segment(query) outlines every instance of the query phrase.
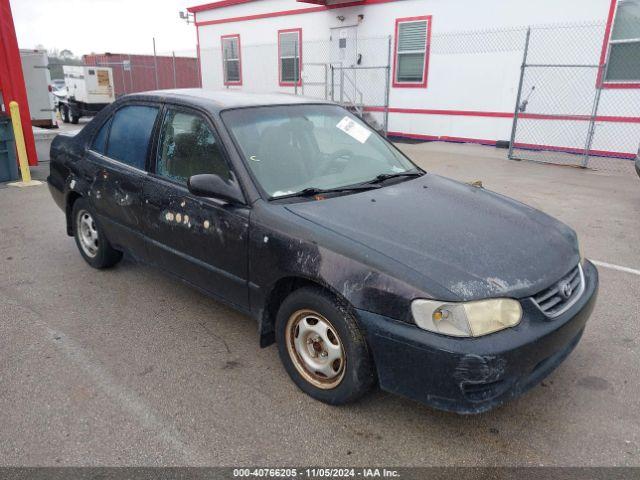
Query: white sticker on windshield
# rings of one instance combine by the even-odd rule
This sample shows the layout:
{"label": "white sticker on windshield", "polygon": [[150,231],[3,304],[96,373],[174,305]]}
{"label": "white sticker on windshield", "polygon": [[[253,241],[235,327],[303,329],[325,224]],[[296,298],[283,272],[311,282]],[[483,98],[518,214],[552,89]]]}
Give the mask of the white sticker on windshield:
{"label": "white sticker on windshield", "polygon": [[364,144],[370,136],[372,132],[368,129],[361,125],[357,123],[352,119],[346,116],[335,126],[339,129],[343,131],[350,136],[359,142]]}

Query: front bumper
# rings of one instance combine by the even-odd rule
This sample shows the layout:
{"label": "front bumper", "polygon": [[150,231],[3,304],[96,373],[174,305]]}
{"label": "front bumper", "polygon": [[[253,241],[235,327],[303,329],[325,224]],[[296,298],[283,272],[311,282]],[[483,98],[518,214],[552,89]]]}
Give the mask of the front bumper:
{"label": "front bumper", "polygon": [[461,338],[447,337],[423,330],[416,326],[364,311],[357,312],[375,361],[380,387],[384,390],[405,396],[440,409],[465,414],[482,413],[520,395],[540,382],[564,360],[578,343],[595,303],[598,286],[598,273],[592,263],[586,261],[584,267],[585,291],[577,303],[560,317],[548,319],[529,298],[522,300],[523,320],[515,327],[478,338]]}

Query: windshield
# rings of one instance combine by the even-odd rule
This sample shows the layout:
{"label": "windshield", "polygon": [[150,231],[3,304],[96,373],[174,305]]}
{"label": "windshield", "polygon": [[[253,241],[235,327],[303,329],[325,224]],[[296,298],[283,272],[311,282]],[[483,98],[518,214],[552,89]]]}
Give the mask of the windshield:
{"label": "windshield", "polygon": [[308,189],[335,189],[370,181],[381,175],[393,175],[416,170],[415,166],[389,143],[378,135],[362,121],[342,108],[334,105],[287,105],[239,109],[223,112],[222,117],[225,124],[237,142],[246,161],[263,190],[272,198],[287,196]]}

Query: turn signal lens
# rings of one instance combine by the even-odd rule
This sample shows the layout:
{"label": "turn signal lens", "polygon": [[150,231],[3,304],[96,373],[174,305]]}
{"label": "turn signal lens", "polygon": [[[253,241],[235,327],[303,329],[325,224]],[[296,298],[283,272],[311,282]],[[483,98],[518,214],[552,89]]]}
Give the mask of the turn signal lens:
{"label": "turn signal lens", "polygon": [[450,303],[433,300],[425,300],[419,299],[412,302],[411,308],[415,323],[420,327],[426,330],[445,335],[460,337],[478,337],[518,325],[522,317],[522,308],[519,302],[513,299],[491,299],[460,303]]}

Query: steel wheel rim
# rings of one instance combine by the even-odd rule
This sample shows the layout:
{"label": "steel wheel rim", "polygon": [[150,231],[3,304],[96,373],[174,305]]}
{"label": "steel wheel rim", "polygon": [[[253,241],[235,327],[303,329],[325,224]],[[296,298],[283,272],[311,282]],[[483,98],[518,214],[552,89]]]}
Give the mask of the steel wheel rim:
{"label": "steel wheel rim", "polygon": [[79,242],[83,251],[88,257],[93,258],[97,255],[99,248],[99,237],[95,222],[95,221],[89,212],[85,210],[78,211],[77,220],[77,229]]}
{"label": "steel wheel rim", "polygon": [[346,355],[341,341],[335,328],[325,317],[314,311],[305,309],[296,311],[289,317],[286,327],[286,338],[287,350],[295,368],[306,381],[321,389],[332,389],[338,386],[344,377],[346,362]]}

